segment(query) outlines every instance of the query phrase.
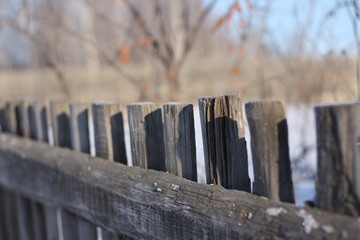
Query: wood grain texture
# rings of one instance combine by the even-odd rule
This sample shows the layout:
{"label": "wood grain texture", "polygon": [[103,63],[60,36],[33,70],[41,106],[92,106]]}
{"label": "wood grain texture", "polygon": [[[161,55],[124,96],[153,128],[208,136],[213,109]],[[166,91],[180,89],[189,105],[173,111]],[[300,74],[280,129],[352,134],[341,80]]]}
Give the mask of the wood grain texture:
{"label": "wood grain texture", "polygon": [[234,94],[230,95],[214,96],[200,98],[198,99],[203,140],[205,159],[206,178],[208,184],[218,184],[230,189],[236,189],[250,192],[250,181],[248,173],[247,151],[242,113],[242,104],[240,94]]}
{"label": "wood grain texture", "polygon": [[48,130],[49,125],[48,121],[49,117],[49,110],[48,103],[46,100],[36,99],[32,101],[29,114],[30,131],[30,135],[32,139],[34,139],[45,142],[49,143]]}
{"label": "wood grain texture", "polygon": [[[90,105],[86,103],[70,103],[70,125],[71,135],[72,149],[76,151],[85,153],[90,154],[90,147],[89,124],[89,113]],[[77,218],[77,223],[74,224],[78,226],[78,240],[96,240],[97,238],[96,226],[85,220],[81,218]]]}
{"label": "wood grain texture", "polygon": [[163,131],[162,113],[161,109],[157,104],[151,103],[135,103],[127,105],[128,118],[130,135],[132,158],[134,166],[138,166],[142,168],[151,169],[162,171],[166,170],[165,161],[164,136]]}
{"label": "wood grain texture", "polygon": [[53,135],[54,145],[57,146],[71,148],[72,144],[71,145],[70,123],[70,113],[69,102],[65,101],[51,101],[50,103],[50,107],[51,125],[53,129]]}
{"label": "wood grain texture", "polygon": [[28,138],[31,136],[30,127],[30,120],[32,112],[31,100],[29,99],[22,99],[19,103],[19,120],[20,132],[20,136],[22,136]]}
{"label": "wood grain texture", "polygon": [[280,101],[272,100],[264,101],[250,102],[245,104],[246,114],[251,135],[251,144],[254,173],[253,193],[275,200],[294,203],[294,194],[292,181],[288,142],[288,131],[286,118],[283,106]]}
{"label": "wood grain texture", "polygon": [[315,107],[317,139],[317,149],[318,159],[316,189],[316,204],[319,208],[355,216],[360,216],[360,179],[359,175],[360,171],[360,102],[354,103],[347,103],[335,105],[324,105]]}
{"label": "wood grain texture", "polygon": [[6,220],[5,216],[4,201],[4,190],[0,184],[0,239],[7,239],[6,232]]}
{"label": "wood grain texture", "polygon": [[[122,163],[127,165],[127,159],[125,145],[125,141],[123,119],[122,107],[120,104],[112,103],[93,103],[92,106],[93,121],[94,127],[95,149],[95,155],[104,159],[108,160]],[[108,229],[101,228],[101,234],[102,240],[112,240],[120,238],[118,234],[107,230]]]}
{"label": "wood grain texture", "polygon": [[93,118],[95,141],[95,149],[96,155],[112,161],[127,164],[127,160],[125,144],[124,130],[122,108],[121,104],[115,103],[92,103],[92,110]]}
{"label": "wood grain texture", "polygon": [[[58,239],[58,227],[56,219],[56,209],[31,200],[31,208],[32,224],[34,236],[34,239],[39,240],[53,239],[54,240]],[[44,142],[49,143],[48,132],[48,108],[47,101],[39,99],[32,100],[28,109],[29,126],[30,138],[36,140]],[[55,219],[46,218],[50,216]]]}
{"label": "wood grain texture", "polygon": [[165,153],[166,167],[166,171],[178,176],[194,181],[197,181],[196,153],[195,140],[194,120],[193,105],[191,104],[175,103],[169,103],[163,105],[164,133]]}
{"label": "wood grain texture", "polygon": [[[68,101],[51,101],[50,104],[51,124],[53,129],[54,145],[56,146],[70,148],[72,147],[72,144],[70,128],[70,107]],[[78,230],[78,220],[75,214],[72,213],[72,212],[61,210],[61,222],[63,238],[66,239],[79,239],[77,228]],[[58,226],[60,221],[57,221]]]}
{"label": "wood grain texture", "polygon": [[339,239],[343,238],[356,239],[360,234],[360,228],[358,218],[317,210],[319,209],[297,207],[291,204],[274,201],[245,192],[225,189],[221,186],[200,184],[165,173],[161,172],[126,166],[62,148],[50,147],[42,143],[22,139],[4,134],[0,134],[0,184],[11,189],[17,189],[20,193],[45,203],[51,203],[71,211],[100,226],[129,236],[138,239],[240,239]]}

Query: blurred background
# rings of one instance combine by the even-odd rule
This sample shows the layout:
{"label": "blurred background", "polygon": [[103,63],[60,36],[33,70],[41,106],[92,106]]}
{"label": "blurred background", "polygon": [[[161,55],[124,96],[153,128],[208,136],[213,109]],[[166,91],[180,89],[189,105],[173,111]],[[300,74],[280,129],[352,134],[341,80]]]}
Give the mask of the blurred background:
{"label": "blurred background", "polygon": [[127,103],[137,101],[153,101],[157,102],[180,101],[195,103],[198,97],[240,91],[244,101],[272,98],[281,99],[286,105],[289,128],[290,148],[294,171],[294,179],[310,179],[310,185],[300,192],[308,198],[313,194],[313,182],[316,165],[315,133],[312,107],[313,103],[347,101],[359,99],[360,66],[359,57],[360,50],[358,29],[360,9],[357,0],[180,0],[0,0],[0,95],[3,99],[24,97],[67,98],[77,101],[103,99]]}

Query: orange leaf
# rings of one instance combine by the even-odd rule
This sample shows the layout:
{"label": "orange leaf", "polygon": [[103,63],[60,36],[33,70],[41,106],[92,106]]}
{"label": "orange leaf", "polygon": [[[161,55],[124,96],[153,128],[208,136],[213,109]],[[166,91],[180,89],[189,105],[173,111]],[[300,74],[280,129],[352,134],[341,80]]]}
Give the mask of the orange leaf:
{"label": "orange leaf", "polygon": [[240,70],[237,68],[233,68],[231,72],[231,75],[235,76],[239,76],[240,74]]}
{"label": "orange leaf", "polygon": [[245,54],[245,49],[244,48],[240,48],[238,51],[239,56],[244,56]]}
{"label": "orange leaf", "polygon": [[127,56],[121,55],[120,54],[119,61],[124,64],[129,64],[130,62],[130,60]]}
{"label": "orange leaf", "polygon": [[175,78],[175,74],[171,71],[168,71],[167,74],[167,78],[170,79],[174,79]]}
{"label": "orange leaf", "polygon": [[124,55],[128,54],[131,50],[131,48],[132,48],[130,44],[125,44],[127,45],[123,45],[119,50],[120,55]]}

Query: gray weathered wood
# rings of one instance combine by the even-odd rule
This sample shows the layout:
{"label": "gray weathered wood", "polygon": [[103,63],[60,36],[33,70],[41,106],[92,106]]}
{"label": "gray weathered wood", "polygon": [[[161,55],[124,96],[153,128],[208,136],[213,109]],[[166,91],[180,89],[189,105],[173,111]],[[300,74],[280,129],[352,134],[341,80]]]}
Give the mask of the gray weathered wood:
{"label": "gray weathered wood", "polygon": [[164,125],[165,158],[166,160],[166,171],[193,181],[197,181],[196,153],[195,142],[194,117],[192,104],[174,103],[169,103],[163,105]]}
{"label": "gray weathered wood", "polygon": [[0,121],[2,132],[7,132],[16,134],[18,131],[17,121],[16,110],[18,103],[15,101],[7,101],[1,103],[0,118],[1,119]]}
{"label": "gray weathered wood", "polygon": [[[89,112],[90,106],[86,103],[71,103],[70,106],[70,125],[71,135],[72,149],[76,151],[85,153],[90,154],[90,148],[89,125]],[[81,218],[77,218],[78,234],[78,239],[81,240],[92,240],[92,239],[96,240],[97,238],[96,226]]]}
{"label": "gray weathered wood", "polygon": [[34,139],[45,142],[49,143],[48,132],[48,124],[49,126],[48,119],[49,119],[48,114],[48,104],[46,100],[37,99],[32,101],[30,108],[29,116],[30,134],[31,138]]}
{"label": "gray weathered wood", "polygon": [[17,213],[17,209],[16,200],[19,196],[12,192],[7,189],[4,193],[3,195],[4,199],[4,210],[5,222],[5,228],[7,239],[20,239],[19,233],[18,222],[17,217],[18,217]]}
{"label": "gray weathered wood", "polygon": [[[39,240],[44,240],[49,239],[56,240],[59,238],[57,221],[56,220],[56,208],[50,207],[34,201],[32,201],[31,206],[32,224],[34,235],[34,239]],[[40,141],[44,142],[49,143],[48,132],[48,106],[45,100],[36,99],[31,101],[31,105],[29,106],[28,111],[30,134],[30,138]]]}
{"label": "gray weathered wood", "polygon": [[22,99],[19,103],[19,117],[20,123],[19,121],[20,131],[20,136],[26,137],[26,138],[30,137],[31,134],[30,129],[30,120],[32,109],[31,104],[31,100],[29,99]]}
{"label": "gray weathered wood", "polygon": [[127,105],[128,118],[130,135],[132,158],[134,166],[138,166],[142,168],[152,169],[161,171],[165,171],[166,168],[165,163],[165,156],[164,141],[162,117],[162,112],[160,107],[153,103],[136,103]]}
{"label": "gray weathered wood", "polygon": [[275,200],[294,203],[294,196],[291,171],[288,142],[288,131],[285,113],[281,101],[269,100],[267,101],[262,101],[250,102],[245,104],[246,114],[251,135],[251,145],[254,170],[254,176],[253,193]]}
{"label": "gray weathered wood", "polygon": [[124,130],[123,119],[122,106],[117,103],[93,103],[92,108],[94,128],[95,142],[95,151],[97,156],[100,156],[106,159],[125,164],[127,163],[127,159],[125,145]]}
{"label": "gray weathered wood", "polygon": [[15,199],[16,208],[17,214],[17,221],[18,229],[19,239],[24,240],[29,240],[34,239],[34,235],[32,225],[31,205],[31,201],[29,199],[19,195],[17,195]]}
{"label": "gray weathered wood", "polygon": [[[102,158],[107,160],[119,162],[127,165],[127,159],[125,145],[125,141],[123,119],[122,108],[120,104],[112,103],[92,103],[92,109],[94,130],[95,146],[95,155]],[[101,231],[101,235],[103,240],[110,240],[119,239],[119,235],[106,229],[102,228]]]}
{"label": "gray weathered wood", "polygon": [[51,101],[50,103],[50,107],[51,125],[53,129],[53,135],[54,145],[57,146],[71,148],[70,122],[70,113],[69,102],[67,101]]}
{"label": "gray weathered wood", "polygon": [[71,138],[72,148],[73,150],[90,154],[90,149],[89,126],[89,104],[85,103],[73,103],[71,104],[70,105],[70,126]]}
{"label": "gray weathered wood", "polygon": [[31,201],[31,208],[32,224],[29,225],[33,228],[33,235],[35,240],[45,240],[46,238],[46,225],[44,205],[41,204],[35,201]]}
{"label": "gray weathered wood", "polygon": [[[71,148],[72,146],[71,136],[70,129],[70,107],[68,101],[52,101],[50,104],[51,124],[53,129],[54,145],[57,146]],[[77,226],[78,221],[77,217],[72,213],[68,211],[63,211],[62,209],[61,214],[61,222],[63,238],[66,239],[78,239],[78,224]]]}
{"label": "gray weathered wood", "polygon": [[102,227],[136,238],[155,239],[296,239],[339,239],[343,238],[356,239],[360,234],[360,226],[357,218],[310,208],[297,207],[291,204],[274,201],[241,191],[227,190],[220,186],[201,184],[174,176],[167,173],[126,166],[62,148],[50,147],[42,143],[22,139],[4,134],[0,134],[0,184],[11,189],[17,189],[20,193],[44,203],[48,202],[69,210]]}
{"label": "gray weathered wood", "polygon": [[205,160],[205,164],[207,183],[218,184],[230,189],[235,189],[250,192],[250,181],[248,173],[247,151],[242,113],[242,104],[240,94],[233,94],[229,95],[215,96],[198,98],[202,133],[203,137]]}
{"label": "gray weathered wood", "polygon": [[316,189],[316,204],[319,208],[340,213],[356,216],[360,216],[360,102],[348,103],[334,105],[324,105],[315,107],[317,135],[317,149],[318,159]]}
{"label": "gray weathered wood", "polygon": [[5,217],[4,200],[4,190],[0,184],[0,239],[7,239],[6,232],[6,221]]}

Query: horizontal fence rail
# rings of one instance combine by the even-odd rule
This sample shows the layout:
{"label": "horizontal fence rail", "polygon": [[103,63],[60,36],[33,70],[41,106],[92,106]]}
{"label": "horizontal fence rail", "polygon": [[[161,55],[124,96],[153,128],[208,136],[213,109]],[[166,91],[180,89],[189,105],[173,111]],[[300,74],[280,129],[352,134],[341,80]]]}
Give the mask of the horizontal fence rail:
{"label": "horizontal fence rail", "polygon": [[186,238],[198,239],[203,238],[217,239],[256,238],[278,237],[288,239],[337,239],[345,235],[350,239],[356,239],[360,234],[359,222],[350,217],[326,212],[321,212],[316,209],[297,207],[293,205],[270,200],[244,192],[233,190],[227,190],[219,186],[201,184],[186,180],[167,173],[127,166],[63,149],[50,147],[42,143],[23,140],[16,137],[0,134],[0,184],[9,189],[15,189],[20,193],[36,200],[66,209],[98,225],[135,238],[159,238],[163,239]]}
{"label": "horizontal fence rail", "polygon": [[[243,104],[239,93],[234,94],[202,97],[198,99],[201,129],[204,148],[206,184],[196,183],[199,173],[197,167],[193,105],[184,103],[132,103],[125,106],[119,103],[99,102],[79,103],[62,100],[47,101],[30,99],[4,101],[0,103],[0,145],[0,239],[27,240],[58,240],[87,239],[92,240],[149,239],[356,239],[360,234],[360,176],[360,102],[315,106],[318,165],[314,207],[298,207],[294,205],[294,197],[286,115],[282,103],[275,100],[258,101],[246,103],[243,114]],[[248,169],[249,159],[254,163],[254,181],[251,186]],[[251,139],[245,140],[245,116],[248,123]],[[127,156],[125,143],[128,136],[131,154]],[[248,158],[247,147],[250,143],[253,158]]]}

